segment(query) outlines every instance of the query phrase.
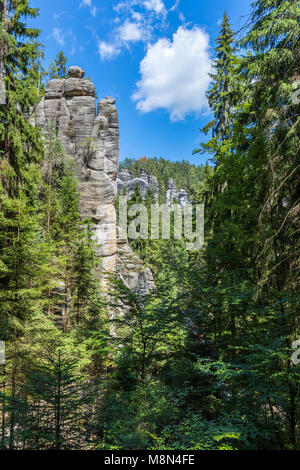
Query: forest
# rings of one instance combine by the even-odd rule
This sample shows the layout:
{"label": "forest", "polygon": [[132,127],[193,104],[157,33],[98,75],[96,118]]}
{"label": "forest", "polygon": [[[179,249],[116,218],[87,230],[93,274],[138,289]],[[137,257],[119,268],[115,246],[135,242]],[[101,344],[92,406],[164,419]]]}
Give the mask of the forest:
{"label": "forest", "polygon": [[[29,19],[39,27],[39,13],[29,0],[1,0],[0,5],[0,81],[6,93],[0,105],[0,339],[6,350],[6,360],[0,363],[0,450],[157,450],[280,451],[300,449],[300,318],[299,313],[300,129],[300,3],[295,0],[255,0],[246,23],[238,34],[233,30],[228,13],[224,13],[215,47],[211,83],[207,96],[210,109],[206,125],[199,133],[199,147],[190,142],[195,164],[159,158],[124,159],[120,164],[120,169],[129,169],[135,177],[143,167],[157,177],[160,191],[165,191],[170,178],[187,191],[193,204],[205,204],[205,240],[202,250],[188,251],[184,239],[129,239],[130,247],[153,273],[155,287],[144,295],[129,288],[113,273],[106,286],[100,281],[101,266],[93,230],[93,219],[80,213],[80,193],[74,165],[67,158],[55,125],[45,132],[28,121],[29,110],[43,99],[47,80],[67,78],[66,59],[62,51],[52,62],[48,71],[41,68],[40,31],[27,25]],[[137,187],[130,204],[144,202],[148,211],[155,201],[151,192],[143,199]],[[208,155],[208,164],[197,165],[197,156]]]}

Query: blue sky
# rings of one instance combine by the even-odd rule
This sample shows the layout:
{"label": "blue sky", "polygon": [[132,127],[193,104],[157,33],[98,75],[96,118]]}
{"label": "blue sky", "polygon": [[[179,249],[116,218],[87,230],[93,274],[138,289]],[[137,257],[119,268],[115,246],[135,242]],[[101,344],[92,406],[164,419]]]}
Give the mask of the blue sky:
{"label": "blue sky", "polygon": [[204,126],[210,118],[206,105],[205,92],[209,85],[208,73],[211,69],[211,61],[221,18],[226,8],[236,31],[243,25],[250,11],[252,0],[31,0],[32,6],[40,8],[40,16],[33,23],[42,30],[41,40],[45,46],[45,68],[61,49],[68,58],[68,65],[80,65],[95,84],[98,97],[112,96],[116,97],[120,123],[120,158],[163,157],[174,161],[184,159],[199,164],[206,160],[205,156],[193,156],[191,151],[204,139],[198,129]]}

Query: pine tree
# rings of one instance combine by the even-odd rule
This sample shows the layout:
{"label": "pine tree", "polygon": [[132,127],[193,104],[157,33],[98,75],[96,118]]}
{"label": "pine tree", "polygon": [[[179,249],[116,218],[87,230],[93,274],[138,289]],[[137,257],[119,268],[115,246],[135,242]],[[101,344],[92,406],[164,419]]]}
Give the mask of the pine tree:
{"label": "pine tree", "polygon": [[60,204],[58,215],[55,222],[56,239],[58,244],[59,254],[59,260],[63,275],[64,292],[62,302],[62,306],[64,326],[64,331],[67,332],[70,326],[72,302],[72,276],[73,270],[74,252],[81,237],[80,229],[81,219],[79,208],[79,194],[77,188],[77,183],[73,175],[72,170],[67,170],[63,176],[59,186],[58,193]]}
{"label": "pine tree", "polygon": [[[208,192],[202,190],[202,194],[197,194],[205,201],[207,209],[212,208],[212,212],[217,216],[208,217],[210,229],[215,225],[215,232],[218,232],[218,225],[225,218],[231,218],[231,208],[232,204],[228,204],[230,191],[237,189],[230,180],[229,174],[226,170],[229,165],[234,166],[235,157],[233,154],[230,140],[232,136],[232,127],[234,120],[234,106],[237,100],[237,95],[241,80],[236,79],[237,65],[236,48],[234,44],[234,33],[229,22],[229,17],[225,11],[223,21],[220,27],[220,33],[216,40],[217,46],[215,49],[216,57],[213,65],[215,72],[211,74],[212,82],[211,88],[207,94],[209,104],[214,117],[202,130],[205,135],[212,131],[211,139],[206,143],[201,144],[193,153],[207,153],[211,154],[215,163],[215,170],[212,175],[208,175],[210,179],[209,183],[211,190]],[[232,251],[231,247],[225,246],[226,250]],[[224,240],[226,246],[226,236]]]}
{"label": "pine tree", "polygon": [[60,79],[67,78],[67,69],[66,67],[67,59],[64,54],[61,50],[57,55],[53,62],[50,63],[49,68],[50,69],[49,76],[50,79]]}
{"label": "pine tree", "polygon": [[61,174],[64,170],[65,156],[64,152],[57,130],[53,125],[49,125],[44,136],[44,154],[43,163],[44,179],[47,186],[45,189],[46,195],[45,208],[46,218],[45,223],[47,234],[50,235],[52,228],[52,219],[57,210],[56,192],[59,178],[61,178]]}
{"label": "pine tree", "polygon": [[56,246],[56,262],[57,280],[61,287],[57,294],[53,293],[53,305],[62,312],[63,320],[63,328],[66,332],[73,328],[79,328],[83,334],[84,329],[95,327],[103,309],[101,297],[98,265],[100,261],[96,254],[97,249],[90,220],[82,218],[79,209],[79,194],[77,186],[78,181],[70,167],[59,164],[53,175],[53,203],[56,208],[56,213],[52,215],[51,230],[50,235]]}

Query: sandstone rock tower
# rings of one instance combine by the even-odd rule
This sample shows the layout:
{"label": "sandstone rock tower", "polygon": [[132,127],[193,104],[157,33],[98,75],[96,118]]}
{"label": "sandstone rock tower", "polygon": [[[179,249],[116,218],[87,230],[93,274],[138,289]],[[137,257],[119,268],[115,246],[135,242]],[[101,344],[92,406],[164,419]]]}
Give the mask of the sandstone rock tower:
{"label": "sandstone rock tower", "polygon": [[95,237],[99,247],[97,254],[102,260],[101,270],[108,273],[118,273],[126,285],[145,293],[154,286],[151,271],[145,269],[142,262],[131,250],[126,240],[118,240],[115,204],[117,191],[116,181],[119,157],[119,131],[118,116],[114,98],[108,97],[99,100],[97,104],[94,84],[90,80],[84,79],[85,71],[77,66],[71,66],[69,70],[69,79],[52,79],[47,85],[44,97],[31,114],[29,119],[32,125],[36,126],[46,131],[49,126],[55,126],[68,159],[74,162],[74,169],[79,181],[78,186],[81,198],[80,207],[82,215],[91,217],[94,224]]}

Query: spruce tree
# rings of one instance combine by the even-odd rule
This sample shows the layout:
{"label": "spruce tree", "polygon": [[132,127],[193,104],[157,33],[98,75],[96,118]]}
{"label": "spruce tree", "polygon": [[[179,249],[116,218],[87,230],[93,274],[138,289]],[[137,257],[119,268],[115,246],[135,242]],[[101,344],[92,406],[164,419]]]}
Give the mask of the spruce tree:
{"label": "spruce tree", "polygon": [[213,132],[213,137],[218,136],[222,140],[227,140],[230,136],[230,114],[232,103],[232,83],[234,75],[234,66],[236,61],[235,56],[234,37],[234,33],[229,22],[229,17],[225,11],[223,21],[220,28],[220,33],[216,41],[217,45],[215,49],[216,57],[213,66],[216,72],[210,75],[213,81],[213,85],[207,95],[210,107],[213,111],[214,115]]}
{"label": "spruce tree", "polygon": [[[42,235],[41,222],[35,209],[29,204],[25,194],[19,194],[18,198],[13,199],[1,194],[0,199],[1,208],[0,215],[0,245],[1,249],[0,256],[0,339],[6,342],[7,350],[7,364],[2,379],[10,393],[12,400],[17,400],[18,391],[24,371],[24,365],[20,351],[22,347],[21,345],[26,328],[31,324],[35,317],[43,311],[44,303],[49,286],[51,273],[48,268],[51,256],[46,243],[43,242]],[[10,418],[10,448],[14,447],[15,415],[14,407],[12,407]]]}
{"label": "spruce tree", "polygon": [[[252,25],[242,41],[242,45],[249,48],[249,55],[242,60],[241,69],[249,84],[249,95],[248,114],[240,117],[240,121],[246,129],[243,146],[247,151],[249,169],[249,183],[251,179],[257,188],[252,199],[258,210],[256,247],[253,260],[258,287],[257,297],[262,302],[267,302],[273,311],[273,323],[275,328],[270,325],[269,344],[273,345],[273,353],[278,358],[285,358],[284,362],[274,373],[274,379],[279,369],[286,380],[281,392],[285,402],[286,419],[283,433],[279,432],[281,445],[297,448],[298,413],[299,405],[296,371],[290,359],[290,348],[292,343],[299,335],[299,322],[297,318],[297,306],[299,299],[295,293],[299,289],[298,264],[292,260],[299,259],[300,248],[298,236],[295,231],[299,200],[299,132],[300,128],[299,105],[292,100],[295,80],[299,77],[300,15],[300,7],[297,1],[258,0],[254,4],[251,17]],[[276,406],[279,381],[274,380],[270,394],[270,408]]]}
{"label": "spruce tree", "polygon": [[233,105],[234,78],[237,60],[235,55],[236,53],[236,48],[234,44],[234,33],[229,22],[229,17],[225,11],[219,34],[216,41],[217,45],[215,49],[215,59],[213,63],[214,73],[210,74],[212,81],[212,85],[207,95],[210,108],[215,118],[207,124],[202,131],[206,134],[212,129],[212,138],[208,144],[202,144],[202,146],[193,152],[196,153],[207,151],[216,156],[217,152],[217,146],[225,140],[229,140],[231,133],[231,112]]}
{"label": "spruce tree", "polygon": [[74,250],[72,274],[71,278],[73,297],[73,313],[72,324],[78,328],[80,327],[83,333],[92,329],[96,329],[101,321],[101,315],[103,308],[103,302],[101,298],[100,281],[98,271],[100,260],[96,255],[97,246],[94,239],[94,233],[91,225],[88,223],[81,227],[80,239],[78,240]]}
{"label": "spruce tree", "polygon": [[[297,448],[297,431],[299,426],[298,371],[291,362],[291,343],[299,336],[299,324],[296,313],[300,298],[293,291],[297,285],[297,264],[291,260],[299,257],[299,244],[295,237],[295,216],[299,202],[299,181],[297,168],[299,164],[299,121],[297,104],[292,102],[293,82],[299,71],[299,2],[255,1],[249,30],[240,45],[250,48],[239,61],[234,84],[238,99],[231,114],[230,140],[211,140],[205,148],[217,157],[217,166],[213,178],[208,182],[212,204],[207,209],[208,218],[205,257],[205,266],[201,256],[193,260],[195,278],[191,277],[191,285],[189,310],[196,328],[193,349],[200,357],[205,353],[211,358],[222,356],[228,368],[237,366],[240,375],[231,382],[231,408],[247,414],[249,423],[255,429],[257,448]],[[281,420],[276,411],[280,408]],[[216,192],[216,177],[219,184]],[[206,339],[199,342],[199,336]]]}
{"label": "spruce tree", "polygon": [[0,32],[2,80],[5,82],[6,102],[0,105],[0,167],[1,171],[0,190],[10,194],[16,195],[22,184],[27,183],[26,189],[30,194],[30,188],[34,182],[34,166],[40,159],[42,152],[41,142],[38,130],[33,128],[27,121],[24,116],[31,106],[38,102],[40,98],[38,95],[36,86],[39,79],[38,73],[33,65],[40,57],[39,45],[36,41],[39,34],[39,30],[27,27],[23,20],[25,18],[36,18],[39,9],[30,8],[28,0],[14,0],[8,1],[1,2],[0,13],[1,17]]}
{"label": "spruce tree", "polygon": [[61,50],[57,55],[53,62],[50,63],[49,68],[50,69],[49,76],[50,79],[60,79],[67,78],[67,69],[66,67],[67,59],[64,54]]}
{"label": "spruce tree", "polygon": [[[22,371],[19,352],[20,344],[26,326],[36,312],[42,310],[43,296],[49,280],[47,269],[48,254],[42,239],[41,221],[38,214],[38,193],[41,177],[38,165],[42,155],[42,147],[39,132],[28,123],[25,117],[29,110],[40,98],[37,89],[39,75],[35,66],[40,54],[39,45],[36,41],[39,34],[38,29],[28,28],[23,19],[37,17],[38,10],[30,7],[27,0],[5,1],[0,4],[1,23],[0,28],[1,55],[0,59],[1,77],[5,85],[5,102],[0,103],[0,218],[1,222],[0,247],[1,339],[7,342],[8,360],[3,379],[12,399],[16,399]],[[14,446],[15,421],[16,415],[12,407],[9,418],[10,434],[9,439],[9,448]]]}
{"label": "spruce tree", "polygon": [[25,448],[38,450],[45,449],[53,450],[91,448],[93,444],[93,423],[95,407],[94,403],[96,394],[95,382],[88,380],[78,372],[78,361],[70,359],[59,347],[58,350],[49,354],[43,364],[30,373],[26,382],[23,387],[23,393],[28,397],[27,402],[22,408],[23,416],[19,413],[24,436]]}

